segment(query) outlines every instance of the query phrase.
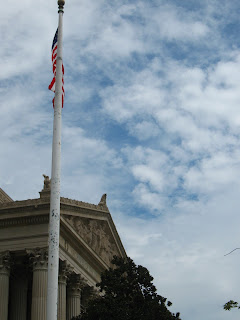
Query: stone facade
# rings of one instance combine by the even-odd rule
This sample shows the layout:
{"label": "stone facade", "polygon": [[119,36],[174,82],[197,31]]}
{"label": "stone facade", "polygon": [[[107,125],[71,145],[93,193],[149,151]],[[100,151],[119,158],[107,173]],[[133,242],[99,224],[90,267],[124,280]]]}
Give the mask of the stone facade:
{"label": "stone facade", "polygon": [[[0,188],[0,320],[46,320],[47,276],[48,250],[48,230],[50,203],[50,179],[44,175],[44,186],[40,194],[40,198],[21,201],[14,201]],[[96,284],[100,279],[101,272],[110,267],[112,258],[115,255],[126,257],[125,251],[112,219],[106,203],[106,195],[103,195],[98,205],[91,204],[61,197],[60,245],[59,250],[59,285],[58,308],[58,320],[69,320],[74,316],[79,314],[86,306],[89,298],[97,294]]]}

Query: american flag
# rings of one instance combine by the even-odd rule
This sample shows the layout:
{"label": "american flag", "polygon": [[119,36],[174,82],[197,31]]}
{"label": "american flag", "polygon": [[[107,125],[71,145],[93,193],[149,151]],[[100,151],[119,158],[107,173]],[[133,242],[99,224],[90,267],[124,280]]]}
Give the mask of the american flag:
{"label": "american flag", "polygon": [[[56,70],[57,56],[57,52],[58,34],[58,29],[57,29],[53,40],[52,47],[52,56],[53,72],[54,76],[53,79],[50,84],[48,88],[50,90],[54,92],[55,92]],[[64,67],[62,63],[62,107],[63,107],[65,91],[64,93]],[[53,100],[53,108],[54,106],[54,98]]]}

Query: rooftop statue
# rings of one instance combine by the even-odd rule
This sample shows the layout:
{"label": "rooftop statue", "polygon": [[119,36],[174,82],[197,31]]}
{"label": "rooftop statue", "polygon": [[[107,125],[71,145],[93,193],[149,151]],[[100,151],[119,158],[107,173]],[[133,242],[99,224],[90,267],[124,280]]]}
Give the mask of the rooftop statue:
{"label": "rooftop statue", "polygon": [[98,205],[106,206],[106,202],[107,194],[103,194],[100,201]]}
{"label": "rooftop statue", "polygon": [[50,190],[51,182],[51,181],[47,175],[43,174],[44,180],[44,184],[43,191],[45,191]]}

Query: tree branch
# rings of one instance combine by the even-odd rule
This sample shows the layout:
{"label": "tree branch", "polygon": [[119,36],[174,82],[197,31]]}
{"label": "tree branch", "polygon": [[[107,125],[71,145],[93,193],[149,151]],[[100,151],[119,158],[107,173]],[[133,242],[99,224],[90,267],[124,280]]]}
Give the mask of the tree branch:
{"label": "tree branch", "polygon": [[240,249],[240,248],[235,248],[235,249],[228,253],[223,256],[226,256],[230,254],[236,250]]}

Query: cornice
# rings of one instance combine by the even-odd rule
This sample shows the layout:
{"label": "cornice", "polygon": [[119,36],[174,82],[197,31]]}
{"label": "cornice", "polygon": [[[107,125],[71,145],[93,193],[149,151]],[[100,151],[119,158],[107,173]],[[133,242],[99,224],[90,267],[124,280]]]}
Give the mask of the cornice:
{"label": "cornice", "polygon": [[106,205],[98,205],[92,204],[85,202],[71,199],[67,198],[61,197],[61,204],[64,204],[78,207],[91,209],[92,210],[104,212],[109,213],[109,211]]}
{"label": "cornice", "polygon": [[8,202],[2,203],[0,205],[0,210],[6,209],[17,208],[25,207],[36,206],[44,204],[49,204],[49,201],[46,201],[46,199],[42,199],[38,198],[39,199],[30,199],[19,201]]}
{"label": "cornice", "polygon": [[[36,199],[30,199],[19,201],[6,202],[0,203],[0,211],[5,209],[20,208],[25,207],[36,206],[44,204],[48,204],[48,206],[50,202],[50,198],[38,198]],[[106,205],[100,205],[102,204],[97,205],[84,202],[67,198],[61,197],[60,200],[61,205],[67,205],[73,207],[89,209],[96,211],[107,213],[109,213],[109,211]]]}

